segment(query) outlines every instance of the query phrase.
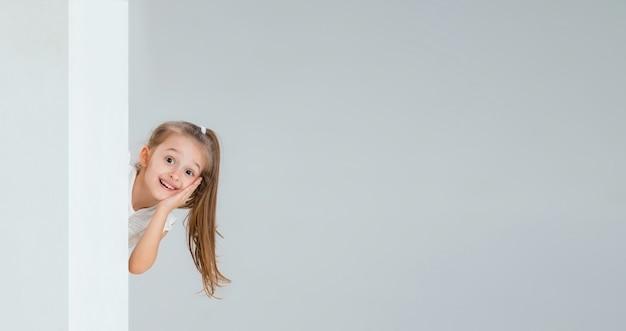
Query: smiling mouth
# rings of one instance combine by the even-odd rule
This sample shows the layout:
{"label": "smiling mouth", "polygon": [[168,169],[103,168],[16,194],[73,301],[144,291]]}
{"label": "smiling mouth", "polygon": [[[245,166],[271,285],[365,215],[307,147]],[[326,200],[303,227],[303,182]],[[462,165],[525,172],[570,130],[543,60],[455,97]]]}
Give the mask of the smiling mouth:
{"label": "smiling mouth", "polygon": [[160,180],[161,185],[167,189],[170,190],[175,190],[175,188],[171,186],[162,180]]}

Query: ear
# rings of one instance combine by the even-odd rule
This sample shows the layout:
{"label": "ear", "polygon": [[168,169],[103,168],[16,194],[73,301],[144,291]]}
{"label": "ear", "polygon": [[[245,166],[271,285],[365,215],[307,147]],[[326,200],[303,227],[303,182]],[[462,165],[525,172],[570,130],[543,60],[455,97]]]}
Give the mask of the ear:
{"label": "ear", "polygon": [[147,165],[149,160],[150,152],[149,148],[146,146],[144,146],[141,150],[139,156],[139,161],[142,167],[145,168]]}

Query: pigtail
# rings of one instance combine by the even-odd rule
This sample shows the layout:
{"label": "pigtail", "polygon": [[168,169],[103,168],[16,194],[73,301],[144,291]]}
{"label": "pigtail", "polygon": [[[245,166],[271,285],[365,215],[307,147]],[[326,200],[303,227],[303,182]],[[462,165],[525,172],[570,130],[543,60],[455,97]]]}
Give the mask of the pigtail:
{"label": "pigtail", "polygon": [[200,185],[196,191],[190,204],[191,209],[188,220],[187,237],[187,242],[190,253],[197,269],[201,275],[203,284],[203,291],[210,297],[214,297],[215,289],[231,281],[219,272],[217,265],[217,257],[215,249],[216,240],[216,236],[221,236],[217,230],[216,218],[217,194],[219,176],[220,156],[220,151],[218,139],[215,133],[208,128],[205,134],[211,147],[209,164],[210,168],[202,174],[203,179]]}

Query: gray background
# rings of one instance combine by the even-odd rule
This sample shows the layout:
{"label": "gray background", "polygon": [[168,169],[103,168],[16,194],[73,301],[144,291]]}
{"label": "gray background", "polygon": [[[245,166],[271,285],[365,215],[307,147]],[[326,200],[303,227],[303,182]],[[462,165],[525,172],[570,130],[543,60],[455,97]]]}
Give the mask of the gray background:
{"label": "gray background", "polygon": [[179,225],[164,241],[156,264],[148,273],[130,278],[130,330],[622,330],[626,328],[626,208],[625,105],[625,2],[618,1],[233,1],[229,2],[130,0],[130,146],[135,156],[151,129],[164,120],[181,119],[211,127],[220,134],[224,150],[218,214],[223,239],[218,244],[222,270],[234,283],[219,292],[222,302],[196,294],[201,284],[185,246],[183,227]]}
{"label": "gray background", "polygon": [[0,330],[41,330],[60,331],[68,329],[68,85],[68,3],[62,0],[40,1],[22,1],[0,0],[0,180],[1,184],[0,201],[2,232],[0,240]]}

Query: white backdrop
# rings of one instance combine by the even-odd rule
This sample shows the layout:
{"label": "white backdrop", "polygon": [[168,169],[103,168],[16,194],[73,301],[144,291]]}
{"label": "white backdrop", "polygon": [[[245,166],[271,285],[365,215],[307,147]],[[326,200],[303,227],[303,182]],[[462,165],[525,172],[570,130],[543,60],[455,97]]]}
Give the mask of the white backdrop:
{"label": "white backdrop", "polygon": [[314,2],[236,1],[225,2],[142,0],[130,2],[130,143],[135,156],[151,129],[164,120],[183,119],[214,128],[221,136],[224,151],[218,215],[223,239],[218,243],[222,270],[234,283],[219,292],[223,301],[210,300],[196,293],[202,286],[185,247],[183,226],[176,227],[164,241],[156,265],[147,274],[130,278],[130,327],[131,331],[184,329],[255,330],[616,330],[625,329],[626,186],[624,146],[626,142],[624,12],[626,5],[620,2],[494,1],[318,1]]}

